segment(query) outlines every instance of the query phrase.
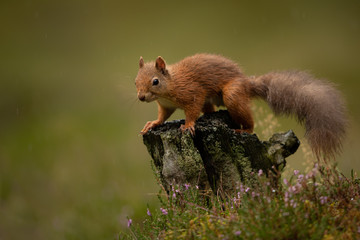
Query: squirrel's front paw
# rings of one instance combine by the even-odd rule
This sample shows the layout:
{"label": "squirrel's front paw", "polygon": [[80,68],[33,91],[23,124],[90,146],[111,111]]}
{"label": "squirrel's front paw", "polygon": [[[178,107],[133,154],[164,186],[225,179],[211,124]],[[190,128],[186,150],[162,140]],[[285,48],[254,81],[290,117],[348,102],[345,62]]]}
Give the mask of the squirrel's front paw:
{"label": "squirrel's front paw", "polygon": [[145,134],[151,129],[161,124],[158,120],[154,120],[156,121],[148,121],[145,125],[143,129],[141,130],[140,134],[144,135]]}
{"label": "squirrel's front paw", "polygon": [[186,125],[182,124],[180,127],[181,131],[183,132],[189,130],[187,131],[191,131],[190,132],[193,137],[195,134],[195,129],[194,125]]}

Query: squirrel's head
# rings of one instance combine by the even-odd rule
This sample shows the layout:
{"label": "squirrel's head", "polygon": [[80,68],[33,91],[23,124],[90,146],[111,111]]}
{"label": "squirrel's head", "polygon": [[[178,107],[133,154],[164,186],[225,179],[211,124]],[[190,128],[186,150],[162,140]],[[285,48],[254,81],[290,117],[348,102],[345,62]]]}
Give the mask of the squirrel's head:
{"label": "squirrel's head", "polygon": [[166,83],[168,78],[170,78],[168,70],[166,69],[166,65],[164,59],[159,56],[156,60],[156,62],[144,63],[143,57],[140,57],[139,66],[139,70],[136,78],[135,83],[137,90],[137,95],[139,100],[149,102],[153,101],[161,97],[165,96],[167,92],[167,88]]}

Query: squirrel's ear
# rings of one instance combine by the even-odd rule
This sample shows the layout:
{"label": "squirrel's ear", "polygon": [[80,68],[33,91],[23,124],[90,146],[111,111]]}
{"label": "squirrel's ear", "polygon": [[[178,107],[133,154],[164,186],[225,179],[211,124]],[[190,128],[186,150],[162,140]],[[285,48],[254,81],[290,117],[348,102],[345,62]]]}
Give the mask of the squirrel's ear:
{"label": "squirrel's ear", "polygon": [[144,65],[144,61],[142,56],[141,55],[139,63],[139,67],[142,68]]}
{"label": "squirrel's ear", "polygon": [[163,72],[165,72],[166,66],[164,59],[160,56],[156,59],[156,63],[155,65],[157,69]]}

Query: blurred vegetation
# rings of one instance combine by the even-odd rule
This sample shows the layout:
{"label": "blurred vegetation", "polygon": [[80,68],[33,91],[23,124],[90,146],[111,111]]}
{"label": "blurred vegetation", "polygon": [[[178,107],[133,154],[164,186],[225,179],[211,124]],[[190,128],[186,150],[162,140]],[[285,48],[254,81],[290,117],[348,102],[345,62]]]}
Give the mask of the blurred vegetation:
{"label": "blurred vegetation", "polygon": [[[271,70],[294,69],[308,69],[321,78],[326,78],[337,84],[347,100],[351,122],[343,156],[339,156],[339,167],[347,174],[351,169],[360,170],[359,130],[360,110],[357,105],[359,100],[360,6],[360,1],[223,1],[215,3],[204,1],[126,1],[48,1],[44,0],[26,1],[4,1],[0,5],[0,239],[112,239],[127,225],[126,215],[135,219],[143,217],[147,203],[157,205],[157,199],[152,194],[158,190],[150,167],[150,159],[138,134],[144,123],[156,117],[156,104],[137,103],[134,81],[138,66],[138,60],[141,55],[147,60],[152,60],[161,54],[170,64],[196,52],[205,52],[222,54],[241,64],[248,75],[261,74]],[[274,130],[286,130],[292,127],[299,137],[304,130],[293,120],[279,118],[281,126]],[[303,157],[301,151],[288,161],[291,166],[299,168]],[[179,118],[184,116],[179,110],[172,118]]]}

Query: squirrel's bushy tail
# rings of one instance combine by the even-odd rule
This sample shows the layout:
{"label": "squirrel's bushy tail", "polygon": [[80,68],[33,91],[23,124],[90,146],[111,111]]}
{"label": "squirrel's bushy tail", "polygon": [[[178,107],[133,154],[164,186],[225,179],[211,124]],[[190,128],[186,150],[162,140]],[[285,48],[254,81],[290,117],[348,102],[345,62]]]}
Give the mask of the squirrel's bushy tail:
{"label": "squirrel's bushy tail", "polygon": [[332,84],[326,81],[316,79],[307,72],[293,71],[286,71],[284,72],[273,72],[257,77],[253,79],[251,91],[254,97],[258,96],[265,100],[276,114],[296,116],[299,122],[305,125],[306,131],[305,135],[314,153],[318,159],[331,159],[342,150],[342,141],[345,135],[347,120],[345,114],[345,105],[340,93]]}

